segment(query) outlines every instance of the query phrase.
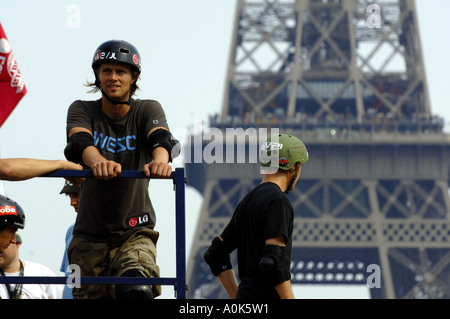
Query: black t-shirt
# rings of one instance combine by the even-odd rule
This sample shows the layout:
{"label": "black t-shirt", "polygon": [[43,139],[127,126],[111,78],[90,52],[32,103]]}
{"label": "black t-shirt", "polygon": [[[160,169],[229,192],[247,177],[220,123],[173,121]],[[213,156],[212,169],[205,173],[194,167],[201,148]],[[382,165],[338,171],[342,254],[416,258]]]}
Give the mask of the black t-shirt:
{"label": "black t-shirt", "polygon": [[[122,240],[141,227],[154,228],[156,221],[156,216],[148,193],[149,179],[123,178],[117,178],[109,180],[100,180],[93,178],[87,178],[82,185],[79,210],[73,232],[75,236],[79,236],[90,240],[105,242],[116,239]],[[121,164],[123,170],[143,170],[144,165],[151,162],[152,158],[147,143],[147,136],[151,129],[157,127],[168,127],[164,111],[159,102],[152,100],[136,100],[132,99],[129,112],[123,117],[119,119],[112,119],[105,115],[101,108],[101,100],[93,101],[75,101],[69,108],[67,118],[67,134],[73,127],[82,127],[88,129],[93,135],[95,146],[105,158]]]}
{"label": "black t-shirt", "polygon": [[221,236],[228,247],[237,249],[238,261],[238,270],[240,281],[238,293],[238,298],[245,299],[256,299],[279,298],[275,288],[261,273],[259,267],[259,263],[263,255],[266,240],[277,237],[280,234],[284,236],[286,241],[286,265],[290,264],[291,255],[294,212],[292,205],[284,192],[275,183],[267,182],[259,185],[243,198],[237,207],[229,223],[224,230]]}

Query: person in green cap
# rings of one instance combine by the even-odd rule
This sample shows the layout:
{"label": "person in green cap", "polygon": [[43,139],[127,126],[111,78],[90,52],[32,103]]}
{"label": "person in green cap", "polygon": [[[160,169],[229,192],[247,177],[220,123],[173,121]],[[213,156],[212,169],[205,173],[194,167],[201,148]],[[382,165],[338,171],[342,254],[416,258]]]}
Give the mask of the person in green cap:
{"label": "person in green cap", "polygon": [[[260,165],[265,168],[276,167],[275,172],[267,170],[263,177],[262,183],[257,186],[244,197],[238,205],[230,221],[219,237],[214,238],[210,246],[204,254],[204,258],[214,275],[218,277],[229,296],[234,299],[294,299],[290,278],[290,270],[294,209],[287,195],[295,186],[300,176],[302,167],[309,159],[308,152],[303,142],[294,136],[285,134],[270,137],[261,147],[260,154]],[[237,249],[237,258],[240,283],[238,284],[230,259],[230,254]]]}

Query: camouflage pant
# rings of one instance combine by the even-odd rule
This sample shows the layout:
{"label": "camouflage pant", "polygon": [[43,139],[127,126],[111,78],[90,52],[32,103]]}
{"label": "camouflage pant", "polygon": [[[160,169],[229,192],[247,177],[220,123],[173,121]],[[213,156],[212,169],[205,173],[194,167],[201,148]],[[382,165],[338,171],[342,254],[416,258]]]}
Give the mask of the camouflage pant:
{"label": "camouflage pant", "polygon": [[[70,264],[74,264],[80,266],[81,277],[119,277],[124,274],[127,270],[135,269],[139,271],[143,276],[148,278],[160,276],[159,268],[156,263],[156,243],[159,236],[158,232],[148,229],[144,229],[135,233],[121,245],[116,246],[106,243],[100,243],[94,242],[78,237],[74,237],[68,249],[68,256]],[[73,299],[86,299],[115,298],[115,285],[97,284],[91,285],[83,285],[79,288],[73,287]],[[156,297],[161,294],[161,287],[153,284],[152,289],[153,295]]]}

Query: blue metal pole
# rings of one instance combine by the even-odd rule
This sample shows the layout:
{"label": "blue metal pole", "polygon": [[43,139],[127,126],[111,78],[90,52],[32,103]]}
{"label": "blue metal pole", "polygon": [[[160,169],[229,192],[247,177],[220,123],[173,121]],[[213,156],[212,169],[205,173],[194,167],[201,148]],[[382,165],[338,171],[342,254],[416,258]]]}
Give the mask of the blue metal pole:
{"label": "blue metal pole", "polygon": [[[176,295],[177,299],[185,299],[187,287],[186,282],[186,261],[185,208],[185,185],[186,181],[184,168],[176,168],[169,178],[173,180],[175,186],[176,214],[176,276],[174,283],[172,278],[147,278],[157,284],[161,284],[174,285],[176,290]],[[65,177],[90,178],[94,177],[92,170],[56,170],[56,171],[40,176],[43,177]],[[112,281],[117,283],[121,280],[130,280],[130,278],[109,278],[105,277],[89,278],[81,278],[83,283],[109,282]],[[117,177],[126,178],[148,178],[143,171],[124,171]],[[33,277],[23,278],[21,280],[29,280],[35,282],[36,279],[39,283],[39,278]],[[64,277],[50,279],[61,283]],[[9,281],[14,281],[14,278],[0,278],[0,280]],[[41,281],[45,281],[49,279],[41,277]],[[139,279],[144,280],[144,278]]]}
{"label": "blue metal pole", "polygon": [[[92,170],[57,170],[41,176],[42,177],[69,177],[89,178],[94,177]],[[126,170],[121,173],[118,177],[125,178],[151,178],[153,177],[147,177],[143,171],[138,171]],[[174,179],[176,172],[172,172],[172,173],[169,179]],[[153,178],[155,179],[164,179],[162,178]]]}
{"label": "blue metal pole", "polygon": [[79,279],[79,283],[84,285],[95,284],[125,284],[148,285],[169,285],[176,286],[176,278],[165,277],[159,278],[125,277],[81,277],[77,278],[74,276],[54,276],[43,277],[35,276],[26,276],[22,277],[10,276],[0,276],[0,284],[54,284],[66,285],[67,284],[74,284],[75,281]]}
{"label": "blue metal pole", "polygon": [[186,299],[186,292],[187,288],[186,283],[186,272],[185,227],[185,182],[186,184],[184,168],[176,168],[175,175],[175,180],[176,212],[176,276],[177,280],[176,285],[177,299]]}

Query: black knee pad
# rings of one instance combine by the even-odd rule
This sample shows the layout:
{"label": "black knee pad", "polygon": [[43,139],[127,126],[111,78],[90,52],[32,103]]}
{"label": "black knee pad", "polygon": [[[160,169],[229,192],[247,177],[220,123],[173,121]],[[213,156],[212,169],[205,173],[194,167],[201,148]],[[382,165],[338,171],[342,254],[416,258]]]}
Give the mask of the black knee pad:
{"label": "black knee pad", "polygon": [[[154,295],[153,295],[151,287],[148,285],[131,285],[121,284],[117,285],[115,291],[116,299],[154,299]],[[138,270],[129,270],[124,273],[121,277],[143,277]]]}
{"label": "black knee pad", "polygon": [[154,297],[151,289],[150,286],[146,285],[118,285],[116,288],[116,299],[154,299]]}

